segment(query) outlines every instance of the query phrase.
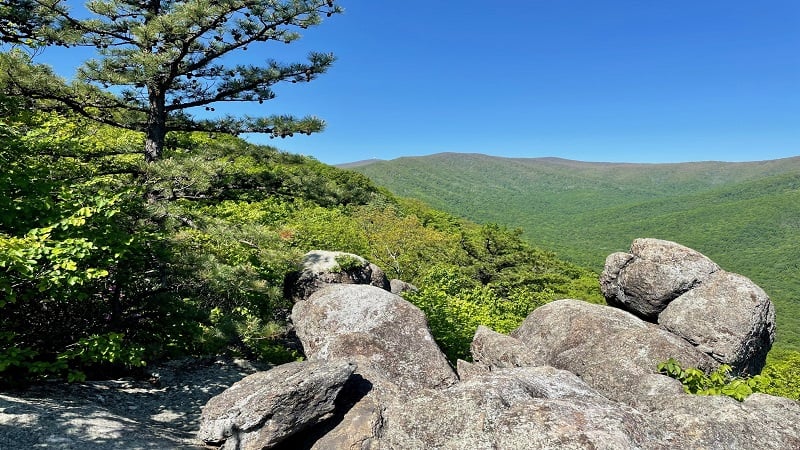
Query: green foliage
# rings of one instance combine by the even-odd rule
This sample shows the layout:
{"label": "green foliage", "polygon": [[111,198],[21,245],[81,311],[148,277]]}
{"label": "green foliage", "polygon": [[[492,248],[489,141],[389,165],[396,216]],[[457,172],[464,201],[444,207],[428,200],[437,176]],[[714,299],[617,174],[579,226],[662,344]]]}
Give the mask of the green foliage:
{"label": "green foliage", "polygon": [[762,370],[761,375],[769,379],[769,384],[760,391],[768,394],[790,398],[794,400],[800,400],[800,352],[796,351],[789,351],[773,350],[768,357],[766,367]]}
{"label": "green foliage", "polygon": [[109,333],[102,335],[92,335],[81,339],[56,356],[53,360],[46,360],[36,359],[40,352],[31,348],[14,346],[15,336],[14,332],[3,332],[0,336],[0,373],[5,375],[4,379],[0,379],[0,385],[18,383],[30,377],[65,376],[69,382],[86,380],[86,374],[79,369],[104,364],[120,364],[128,368],[139,367],[146,365],[143,359],[144,348],[127,346],[123,343],[124,335],[119,333]]}
{"label": "green foliage", "polygon": [[[431,323],[451,358],[464,357],[478,323],[509,332],[535,307],[560,296],[599,297],[595,275],[524,244],[518,231],[498,226],[480,227],[409,199],[397,199],[379,190],[363,175],[330,167],[308,158],[283,153],[273,148],[248,144],[230,135],[198,133],[170,133],[164,159],[145,165],[138,154],[144,140],[143,134],[123,131],[67,115],[42,112],[26,101],[0,97],[5,119],[0,120],[0,156],[6,169],[0,177],[0,384],[56,377],[74,380],[105,376],[164,358],[223,353],[282,362],[300,357],[287,338],[290,303],[283,295],[284,279],[305,252],[315,249],[338,250],[367,257],[392,275],[421,286],[415,300],[431,315]],[[344,271],[361,264],[360,260],[341,258],[339,264]]]}
{"label": "green foliage", "polygon": [[540,290],[518,286],[509,291],[507,287],[496,288],[490,284],[485,286],[480,280],[465,274],[462,268],[451,266],[436,266],[419,281],[420,287],[418,291],[405,293],[404,297],[425,312],[434,338],[450,361],[454,363],[457,359],[470,360],[470,345],[478,326],[483,325],[502,333],[509,333],[518,327],[527,316],[537,307],[560,298],[552,289]]}
{"label": "green foliage", "polygon": [[[92,133],[97,127],[79,127],[57,115],[33,113],[24,109],[24,103],[6,100],[2,102],[6,114],[0,131],[0,156],[8,169],[0,175],[0,307],[0,328],[4,333],[0,342],[0,376],[7,381],[67,374],[74,380],[82,376],[76,366],[86,367],[106,364],[134,366],[133,360],[120,355],[131,355],[136,346],[122,341],[123,333],[110,333],[109,322],[118,319],[109,308],[118,268],[136,246],[127,226],[126,213],[136,201],[137,191],[123,184],[127,167],[124,163],[113,165],[114,156]],[[83,159],[90,154],[94,155],[107,167],[116,166],[120,179],[109,178],[97,165]]]}
{"label": "green foliage", "polygon": [[416,215],[405,213],[398,205],[371,204],[360,208],[352,213],[368,245],[367,250],[363,255],[382,268],[389,277],[414,282],[430,267],[443,262],[454,263],[464,258],[463,252],[458,245],[458,232],[462,227],[456,227],[448,233],[437,230],[430,226],[425,226]]}
{"label": "green foliage", "polygon": [[262,317],[245,307],[237,307],[227,312],[217,306],[210,311],[209,325],[204,327],[208,347],[222,353],[232,342],[237,346],[237,350],[246,357],[256,358],[278,364],[299,360],[303,357],[295,350],[290,349],[283,345],[279,340],[285,331],[283,325],[275,322],[265,322]]}
{"label": "green foliage", "polygon": [[670,359],[657,365],[657,370],[661,373],[676,379],[682,383],[685,392],[697,395],[724,395],[742,401],[751,394],[755,392],[765,392],[771,381],[769,377],[762,375],[757,375],[750,377],[730,377],[731,367],[725,364],[721,365],[714,371],[708,374],[697,368],[682,368],[676,360]]}
{"label": "green foliage", "polygon": [[35,37],[40,34],[40,29],[48,24],[53,18],[36,11],[34,0],[0,0],[0,43],[6,43],[25,44],[34,47],[45,43]]}
{"label": "green foliage", "polygon": [[468,360],[470,344],[478,325],[485,325],[500,332],[510,332],[521,320],[504,307],[507,303],[497,297],[491,289],[477,284],[471,279],[461,274],[454,268],[436,268],[426,276],[419,291],[405,293],[405,298],[418,307],[425,313],[435,340],[451,362],[461,359]]}
{"label": "green foliage", "polygon": [[523,236],[537,246],[555,251],[559,256],[597,271],[601,270],[606,256],[617,251],[626,251],[634,238],[651,237],[672,240],[699,250],[728,270],[746,275],[766,290],[775,304],[777,315],[777,349],[800,349],[800,303],[794,300],[800,289],[800,279],[796,276],[800,257],[800,176],[800,158],[744,163],[701,162],[697,163],[644,165],[638,164],[585,163],[555,159],[505,159],[481,155],[442,154],[419,158],[405,158],[353,168],[399,195],[417,198],[445,211],[483,223],[496,223],[524,229]]}
{"label": "green foliage", "polygon": [[367,253],[367,247],[364,243],[364,235],[357,223],[343,208],[326,208],[319,206],[310,206],[299,210],[286,221],[280,233],[291,246],[306,251],[321,249],[351,253],[360,255]]}
{"label": "green foliage", "polygon": [[[57,359],[76,360],[85,365],[96,363],[120,363],[128,367],[137,367],[146,365],[142,358],[144,351],[144,347],[127,347],[123,345],[124,334],[111,332],[104,335],[93,335],[81,339],[71,348],[59,355]],[[70,381],[82,381],[83,376],[82,372],[72,372]]]}
{"label": "green foliage", "polygon": [[201,107],[210,112],[217,102],[263,102],[275,98],[273,86],[282,82],[310,82],[326,71],[335,59],[332,54],[311,52],[306,63],[281,64],[271,59],[262,66],[229,63],[229,56],[267,42],[291,43],[301,37],[298,31],[321,24],[322,17],[340,13],[342,9],[329,0],[255,1],[233,0],[212,3],[204,0],[134,2],[115,0],[88,1],[82,14],[72,14],[65,2],[13,0],[8,5],[0,3],[0,39],[34,47],[43,46],[83,47],[96,49],[97,57],[87,60],[79,69],[75,80],[68,84],[46,66],[34,65],[24,52],[9,52],[0,56],[0,71],[8,80],[6,87],[16,95],[53,102],[99,122],[146,133],[146,145],[140,149],[148,162],[161,160],[168,131],[211,131],[231,133],[258,132],[282,137],[321,131],[325,122],[315,117],[296,118],[286,115],[254,118],[229,116],[215,119],[193,119],[186,110]]}
{"label": "green foliage", "polygon": [[346,272],[359,269],[364,266],[364,262],[360,259],[356,257],[349,255],[340,255],[336,257],[337,269],[335,270]]}

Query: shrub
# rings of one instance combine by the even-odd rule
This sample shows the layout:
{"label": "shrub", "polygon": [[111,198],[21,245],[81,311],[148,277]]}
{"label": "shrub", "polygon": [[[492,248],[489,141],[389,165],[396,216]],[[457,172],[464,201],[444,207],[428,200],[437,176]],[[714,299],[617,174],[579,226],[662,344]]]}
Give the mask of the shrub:
{"label": "shrub", "polygon": [[714,371],[708,374],[697,368],[682,368],[675,359],[671,358],[656,367],[660,373],[667,375],[681,382],[685,392],[697,395],[724,395],[742,401],[751,394],[755,392],[763,392],[770,382],[768,377],[760,375],[749,377],[730,377],[731,366],[722,364]]}

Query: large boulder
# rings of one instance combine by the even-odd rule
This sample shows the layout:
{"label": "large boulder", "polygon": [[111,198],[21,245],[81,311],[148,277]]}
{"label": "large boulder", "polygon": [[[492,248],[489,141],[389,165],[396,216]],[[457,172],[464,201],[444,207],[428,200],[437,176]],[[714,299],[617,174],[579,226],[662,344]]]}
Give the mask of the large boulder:
{"label": "large boulder", "polygon": [[671,302],[658,318],[659,324],[667,330],[681,337],[715,359],[732,367],[734,373],[758,374],[764,366],[767,354],[775,338],[775,313],[773,305],[766,293],[746,277],[723,271],[717,271],[701,284]]}
{"label": "large boulder", "polygon": [[295,302],[305,300],[315,292],[331,284],[363,284],[375,286],[387,291],[391,289],[390,283],[382,269],[360,256],[348,253],[317,250],[306,253],[301,261],[299,270],[288,274],[284,282],[285,296]]}
{"label": "large boulder", "polygon": [[677,359],[683,367],[698,367],[705,370],[712,370],[718,366],[717,362],[685,341],[666,331],[646,322],[627,312],[615,308],[567,299],[549,303],[534,310],[512,335],[524,343],[540,359],[552,366],[569,371],[579,376],[588,384],[613,400],[634,404],[648,396],[680,392],[680,386],[673,380],[656,373],[658,364],[671,358]]}
{"label": "large boulder", "polygon": [[292,312],[292,320],[307,357],[312,360],[322,360],[344,358],[357,362],[360,367],[373,369],[384,377],[407,389],[434,388],[444,388],[456,382],[457,377],[431,335],[424,313],[415,306],[398,296],[375,286],[338,284],[329,286],[315,293],[305,301],[296,303]]}
{"label": "large boulder", "polygon": [[614,253],[607,258],[600,280],[601,289],[609,305],[623,309],[651,321],[655,322],[659,313],[665,309],[670,302],[703,281],[711,274],[719,270],[719,266],[701,253],[676,243],[657,239],[644,238],[634,240],[628,253]]}
{"label": "large boulder", "polygon": [[609,304],[633,313],[653,322],[690,343],[719,362],[732,366],[734,374],[757,374],[762,368],[775,337],[775,314],[773,305],[765,292],[746,277],[724,271],[712,261],[698,252],[673,242],[651,239],[636,239],[632,244],[630,253],[614,253],[607,258],[606,265],[600,280],[602,290]]}
{"label": "large boulder", "polygon": [[660,437],[657,429],[649,426],[645,416],[629,407],[608,400],[571,373],[545,366],[520,368],[498,369],[479,377],[475,377],[443,391],[424,390],[409,398],[391,402],[384,411],[382,427],[375,448],[432,449],[512,449],[591,448],[606,449],[657,448]]}
{"label": "large boulder", "polygon": [[203,409],[198,437],[208,445],[222,445],[224,449],[264,449],[274,447],[289,437],[313,426],[327,418],[333,413],[337,396],[356,368],[354,364],[346,362],[306,361],[286,364],[267,371],[255,373],[241,380],[208,402]]}

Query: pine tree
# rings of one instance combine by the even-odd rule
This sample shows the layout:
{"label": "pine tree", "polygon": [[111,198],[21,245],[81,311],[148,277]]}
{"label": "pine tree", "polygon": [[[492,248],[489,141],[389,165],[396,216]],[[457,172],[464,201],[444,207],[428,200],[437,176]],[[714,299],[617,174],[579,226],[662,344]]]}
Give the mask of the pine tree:
{"label": "pine tree", "polygon": [[[67,106],[81,115],[103,123],[144,132],[146,137],[145,160],[152,163],[162,157],[166,134],[170,131],[217,131],[235,134],[251,132],[283,137],[299,133],[311,134],[322,130],[325,122],[315,117],[297,118],[285,115],[262,117],[226,117],[215,119],[195,119],[190,112],[193,107],[210,111],[217,102],[262,102],[274,98],[273,86],[280,82],[308,82],[325,72],[335,60],[332,54],[311,52],[307,62],[287,64],[268,59],[263,65],[230,64],[228,56],[256,47],[262,49],[268,44],[289,44],[300,38],[299,30],[320,24],[323,17],[339,13],[343,10],[331,0],[92,0],[85,4],[92,17],[80,18],[70,12],[61,0],[1,0],[10,5],[22,2],[29,6],[23,15],[14,7],[0,9],[0,24],[10,24],[0,38],[8,42],[20,42],[18,30],[24,31],[30,45],[73,47],[87,46],[96,47],[98,58],[86,61],[78,70],[75,80],[68,84],[56,76],[47,66],[30,64],[23,52],[6,52],[0,61],[6,85],[16,94]],[[20,16],[33,21],[20,26]]]}
{"label": "pine tree", "polygon": [[48,23],[49,16],[45,15],[36,15],[34,0],[0,0],[0,43],[10,43],[19,44],[23,43],[34,44],[32,39],[38,29]]}

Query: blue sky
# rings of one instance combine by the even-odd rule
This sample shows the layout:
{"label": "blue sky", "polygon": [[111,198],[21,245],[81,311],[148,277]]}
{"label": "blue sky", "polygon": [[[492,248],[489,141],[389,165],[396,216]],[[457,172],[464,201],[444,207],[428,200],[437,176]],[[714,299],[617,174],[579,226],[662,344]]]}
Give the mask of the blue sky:
{"label": "blue sky", "polygon": [[[800,0],[675,0],[667,2],[648,0],[601,0],[406,1],[340,0],[346,12],[326,20],[321,26],[306,31],[302,40],[289,46],[251,48],[246,55],[251,61],[273,58],[288,62],[302,58],[310,50],[334,52],[339,58],[329,73],[311,83],[276,87],[277,98],[262,105],[235,105],[230,111],[255,115],[281,113],[320,115],[329,124],[325,133],[279,140],[250,135],[248,139],[334,164],[372,158],[388,159],[441,152],[474,152],[513,157],[559,157],[589,161],[658,162],[713,160],[751,161],[800,155]],[[50,62],[66,75],[59,53],[48,53],[40,61]]]}

